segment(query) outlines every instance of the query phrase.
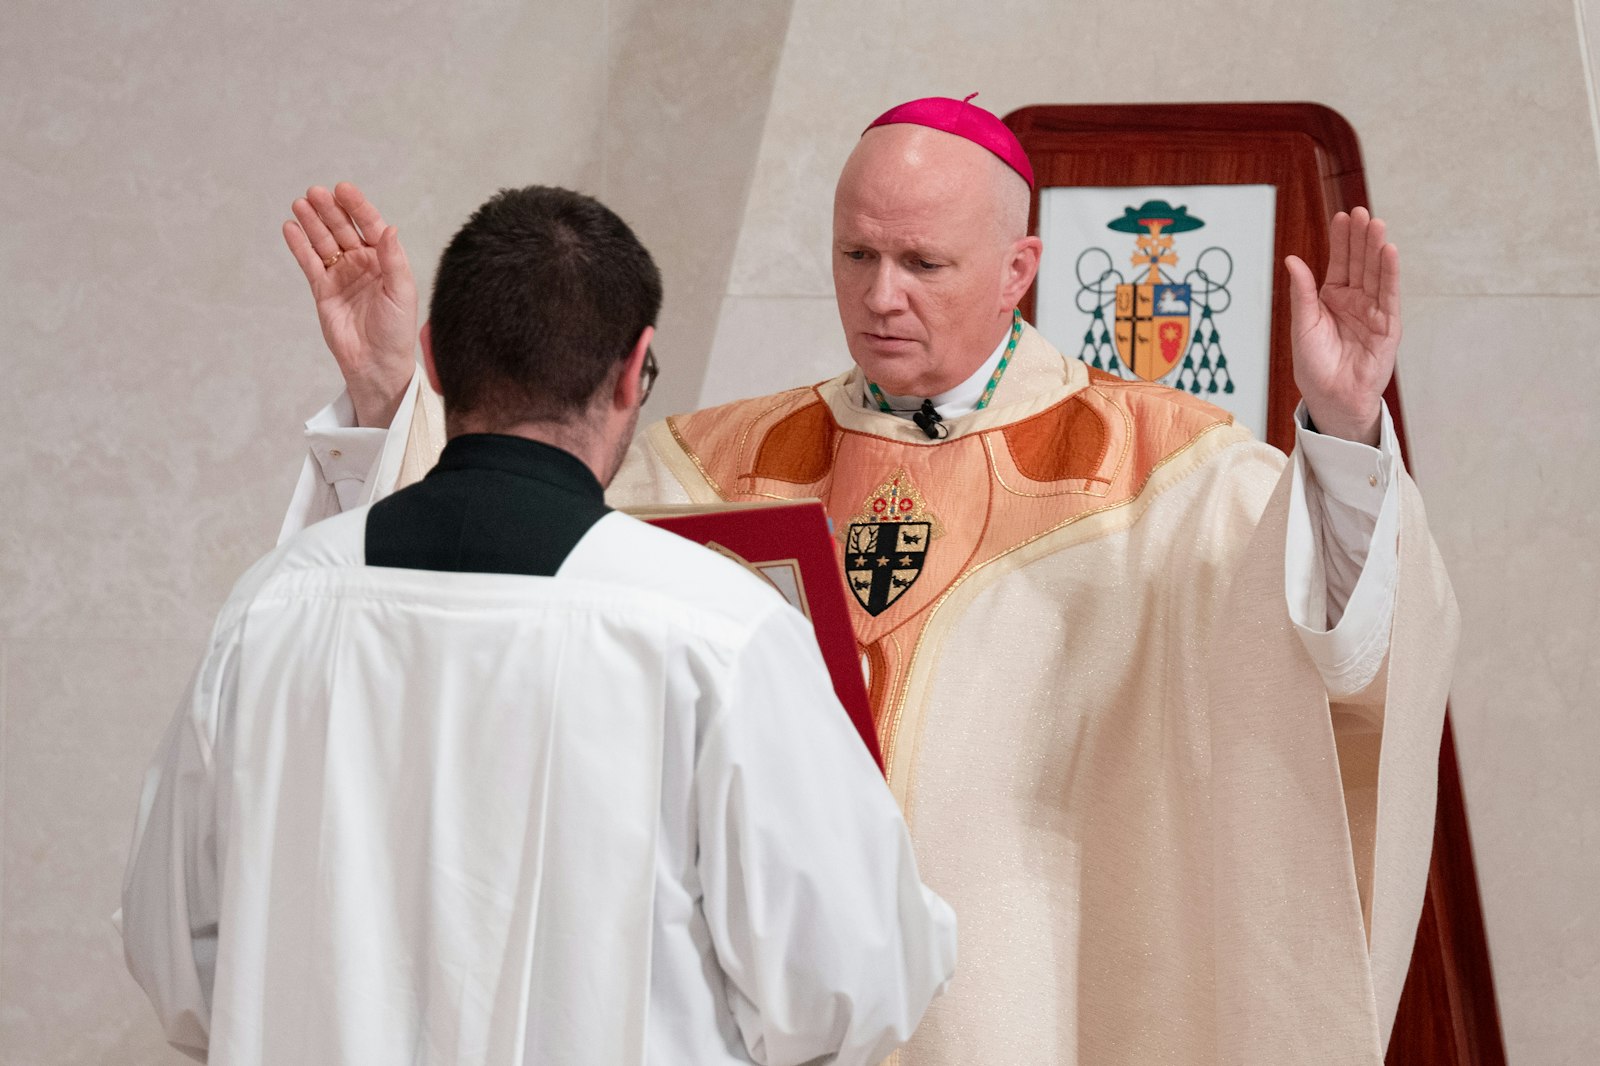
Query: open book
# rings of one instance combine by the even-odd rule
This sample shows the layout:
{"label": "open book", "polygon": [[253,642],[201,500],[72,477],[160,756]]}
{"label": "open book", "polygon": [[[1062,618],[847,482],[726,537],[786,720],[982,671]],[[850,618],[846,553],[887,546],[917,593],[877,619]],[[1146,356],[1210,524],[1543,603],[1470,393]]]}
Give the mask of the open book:
{"label": "open book", "polygon": [[658,506],[627,509],[628,514],[696,542],[743,565],[774,587],[811,622],[838,698],[879,767],[882,763],[859,653],[849,615],[843,580],[828,520],[819,500],[799,500],[764,503]]}

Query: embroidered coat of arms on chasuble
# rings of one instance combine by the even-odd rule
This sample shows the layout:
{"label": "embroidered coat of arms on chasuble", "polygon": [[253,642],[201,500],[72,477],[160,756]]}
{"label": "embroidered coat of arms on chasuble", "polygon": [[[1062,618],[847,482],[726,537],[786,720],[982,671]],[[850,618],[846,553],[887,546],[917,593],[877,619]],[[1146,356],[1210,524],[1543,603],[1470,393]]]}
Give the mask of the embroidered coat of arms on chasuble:
{"label": "embroidered coat of arms on chasuble", "polygon": [[1063,357],[1029,327],[990,407],[948,422],[949,438],[931,442],[910,422],[863,407],[858,370],[821,384],[668,419],[643,433],[608,493],[613,506],[820,497],[832,521],[890,784],[906,813],[926,882],[953,904],[960,922],[958,975],[900,1057],[901,1063],[1378,1063],[1407,968],[1429,855],[1437,748],[1453,641],[1454,608],[1412,485],[1404,479],[1398,603],[1389,663],[1368,691],[1329,698],[1286,613],[1283,549],[1291,488],[1283,454],[1255,440],[1225,412],[1165,385],[1119,379]]}

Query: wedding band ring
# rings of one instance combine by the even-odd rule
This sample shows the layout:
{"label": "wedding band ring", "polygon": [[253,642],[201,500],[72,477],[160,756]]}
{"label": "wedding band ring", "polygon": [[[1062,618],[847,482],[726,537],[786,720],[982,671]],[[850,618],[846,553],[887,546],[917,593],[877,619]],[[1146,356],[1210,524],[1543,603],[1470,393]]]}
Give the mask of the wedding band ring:
{"label": "wedding band ring", "polygon": [[325,268],[330,269],[338,263],[342,258],[344,253],[341,250],[340,252],[322,257],[322,262]]}

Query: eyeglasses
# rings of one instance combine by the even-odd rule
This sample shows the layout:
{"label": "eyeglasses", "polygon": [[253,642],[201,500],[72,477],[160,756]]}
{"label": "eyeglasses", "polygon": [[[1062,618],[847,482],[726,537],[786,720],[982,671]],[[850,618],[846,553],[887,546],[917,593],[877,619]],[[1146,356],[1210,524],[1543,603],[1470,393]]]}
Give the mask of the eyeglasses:
{"label": "eyeglasses", "polygon": [[646,353],[641,369],[641,394],[640,403],[641,407],[648,400],[659,374],[659,367],[652,350],[648,345]]}

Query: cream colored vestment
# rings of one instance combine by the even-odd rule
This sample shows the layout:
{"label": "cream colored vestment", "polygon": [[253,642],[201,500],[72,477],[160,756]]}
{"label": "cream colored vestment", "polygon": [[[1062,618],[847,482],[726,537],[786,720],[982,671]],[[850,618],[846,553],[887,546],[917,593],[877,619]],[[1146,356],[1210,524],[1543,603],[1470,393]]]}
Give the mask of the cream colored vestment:
{"label": "cream colored vestment", "polygon": [[1437,748],[1457,630],[1455,605],[1413,484],[1399,473],[1398,569],[1392,642],[1375,682],[1333,700],[1290,619],[1284,589],[1293,464],[1215,411],[1162,387],[1113,381],[1062,358],[1030,328],[991,408],[950,421],[951,439],[932,443],[907,422],[861,407],[859,374],[658,423],[644,432],[607,496],[614,505],[821,496],[843,540],[900,472],[959,551],[952,560],[937,536],[903,603],[857,617],[893,790],[906,813],[925,879],[960,915],[960,970],[901,1057],[902,1064],[1380,1064],[1409,961],[1431,847]]}

